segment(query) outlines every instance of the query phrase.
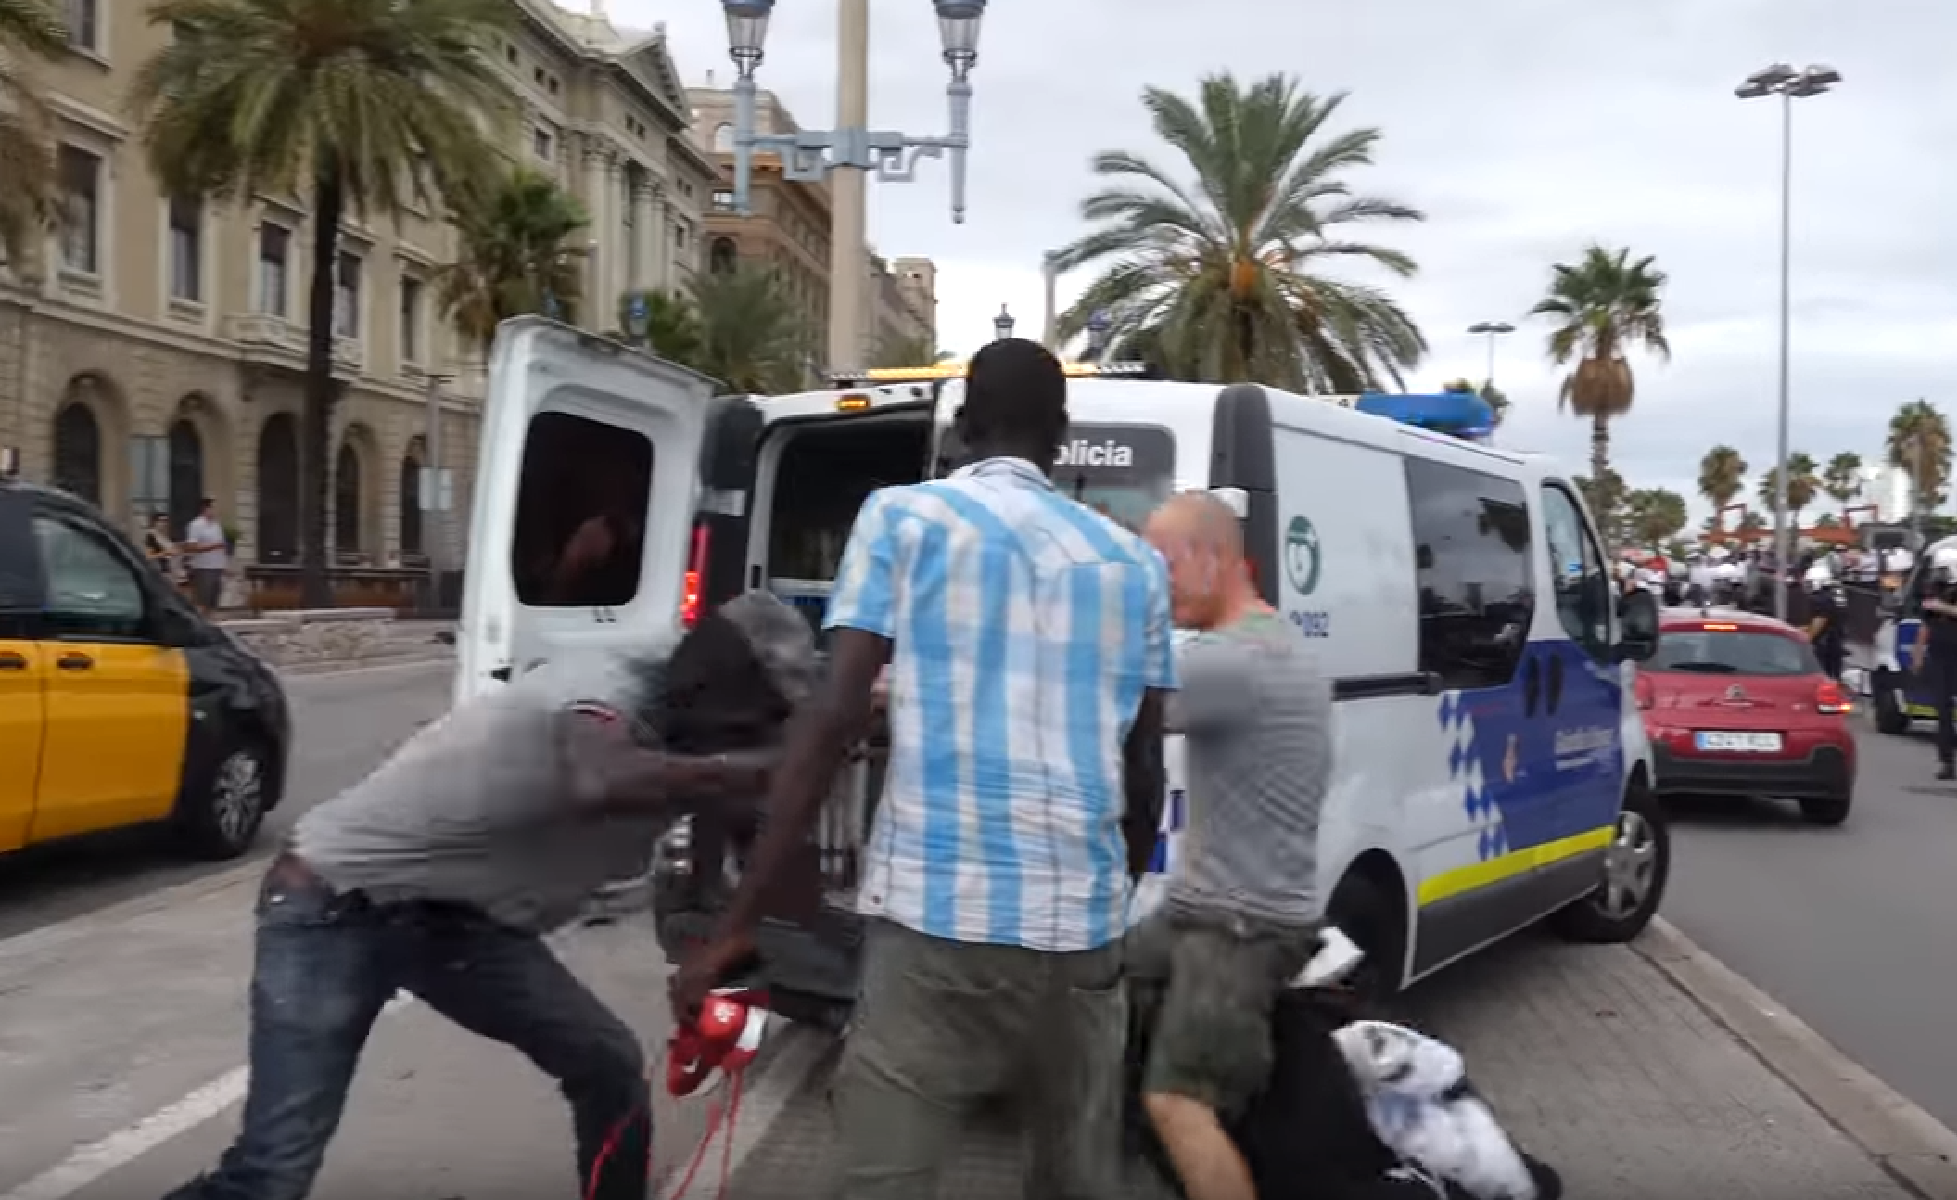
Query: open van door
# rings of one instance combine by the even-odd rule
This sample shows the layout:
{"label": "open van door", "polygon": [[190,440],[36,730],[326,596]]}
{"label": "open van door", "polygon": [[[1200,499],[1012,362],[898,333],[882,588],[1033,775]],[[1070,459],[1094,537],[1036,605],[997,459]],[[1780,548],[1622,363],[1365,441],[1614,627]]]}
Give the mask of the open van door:
{"label": "open van door", "polygon": [[695,519],[701,501],[700,458],[714,414],[715,382],[690,370],[540,317],[519,317],[503,323],[491,349],[460,626],[455,702],[478,696],[556,656],[649,647],[678,625],[689,585],[698,591],[700,564],[692,561]]}

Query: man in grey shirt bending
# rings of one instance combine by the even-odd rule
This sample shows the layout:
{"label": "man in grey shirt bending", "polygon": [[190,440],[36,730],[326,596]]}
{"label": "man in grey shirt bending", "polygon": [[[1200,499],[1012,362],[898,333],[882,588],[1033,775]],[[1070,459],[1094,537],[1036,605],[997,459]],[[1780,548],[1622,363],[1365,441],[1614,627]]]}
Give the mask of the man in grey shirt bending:
{"label": "man in grey shirt bending", "polygon": [[1129,934],[1126,965],[1139,1015],[1150,1032],[1142,1083],[1144,1104],[1190,1200],[1256,1200],[1252,1179],[1224,1126],[1261,1090],[1272,1068],[1271,1016],[1278,994],[1310,959],[1321,914],[1316,887],[1317,830],[1331,767],[1331,694],[1302,636],[1258,596],[1246,561],[1240,524],[1229,508],[1204,493],[1174,497],[1150,519],[1146,536],[1168,562],[1175,622],[1196,635],[1178,653],[1179,690],[1168,705],[1167,728],[1185,735],[1189,804],[1188,824],[1177,845],[1162,906]]}
{"label": "man in grey shirt bending", "polygon": [[779,600],[756,592],[726,604],[670,649],[622,662],[554,662],[424,728],[364,782],[305,813],[265,877],[259,900],[251,1010],[250,1079],[241,1132],[216,1169],[173,1192],[171,1200],[300,1200],[307,1195],[344,1107],[356,1061],[386,1001],[403,989],[468,1030],[516,1048],[557,1079],[573,1110],[582,1195],[603,1200],[645,1200],[652,1125],[643,1055],[635,1035],[551,954],[542,935],[577,916],[587,898],[605,882],[643,870],[658,835],[676,818],[705,804],[749,802],[763,794],[771,748],[795,703],[807,696],[814,668],[813,636],[807,622]]}

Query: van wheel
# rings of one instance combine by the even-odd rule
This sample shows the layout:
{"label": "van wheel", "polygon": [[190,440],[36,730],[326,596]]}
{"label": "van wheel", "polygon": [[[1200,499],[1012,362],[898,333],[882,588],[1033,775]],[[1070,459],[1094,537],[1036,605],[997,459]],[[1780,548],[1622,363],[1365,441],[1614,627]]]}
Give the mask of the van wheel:
{"label": "van wheel", "polygon": [[1875,675],[1871,687],[1876,728],[1881,732],[1890,735],[1903,735],[1910,732],[1912,720],[1905,706],[1901,676],[1894,671],[1882,671]]}
{"label": "van wheel", "polygon": [[1404,975],[1406,931],[1398,915],[1401,906],[1393,900],[1374,878],[1362,872],[1350,872],[1341,880],[1326,908],[1326,921],[1344,931],[1366,955],[1348,980],[1348,987],[1361,1001],[1378,1004],[1390,999],[1400,991]]}
{"label": "van wheel", "polygon": [[240,739],[227,748],[198,792],[184,796],[175,821],[178,840],[189,854],[206,861],[225,861],[241,856],[252,847],[266,814],[268,798],[269,758],[257,743]]}
{"label": "van wheel", "polygon": [[1605,852],[1604,879],[1593,892],[1553,914],[1548,921],[1552,931],[1568,940],[1591,943],[1623,943],[1638,937],[1656,914],[1668,882],[1671,847],[1668,822],[1658,802],[1642,782],[1635,782],[1627,792],[1610,843]]}

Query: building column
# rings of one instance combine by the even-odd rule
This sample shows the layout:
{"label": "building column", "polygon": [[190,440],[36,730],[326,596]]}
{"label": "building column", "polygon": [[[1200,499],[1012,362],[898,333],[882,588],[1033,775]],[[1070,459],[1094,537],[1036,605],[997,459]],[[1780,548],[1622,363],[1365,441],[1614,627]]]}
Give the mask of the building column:
{"label": "building column", "polygon": [[602,328],[602,322],[610,321],[610,306],[614,297],[607,297],[605,225],[609,209],[610,175],[607,150],[594,139],[587,136],[584,155],[586,215],[589,223],[586,230],[589,239],[597,244],[586,247],[583,317],[585,324]]}
{"label": "building column", "polygon": [[635,188],[633,197],[634,217],[632,230],[634,242],[632,258],[636,265],[636,276],[632,283],[633,290],[657,290],[667,286],[658,256],[659,243],[658,231],[662,217],[658,196],[658,184],[646,177]]}

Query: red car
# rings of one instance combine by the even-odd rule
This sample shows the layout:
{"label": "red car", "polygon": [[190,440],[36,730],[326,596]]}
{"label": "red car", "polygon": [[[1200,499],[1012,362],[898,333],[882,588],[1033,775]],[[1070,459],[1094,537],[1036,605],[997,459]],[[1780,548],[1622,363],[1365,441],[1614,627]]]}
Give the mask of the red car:
{"label": "red car", "polygon": [[1852,698],[1823,672],[1804,634],[1781,621],[1739,612],[1672,609],[1662,615],[1657,653],[1637,668],[1636,695],[1652,745],[1659,793],[1770,797],[1798,801],[1805,821],[1818,825],[1841,825],[1850,812],[1856,772],[1856,745],[1850,723]]}

